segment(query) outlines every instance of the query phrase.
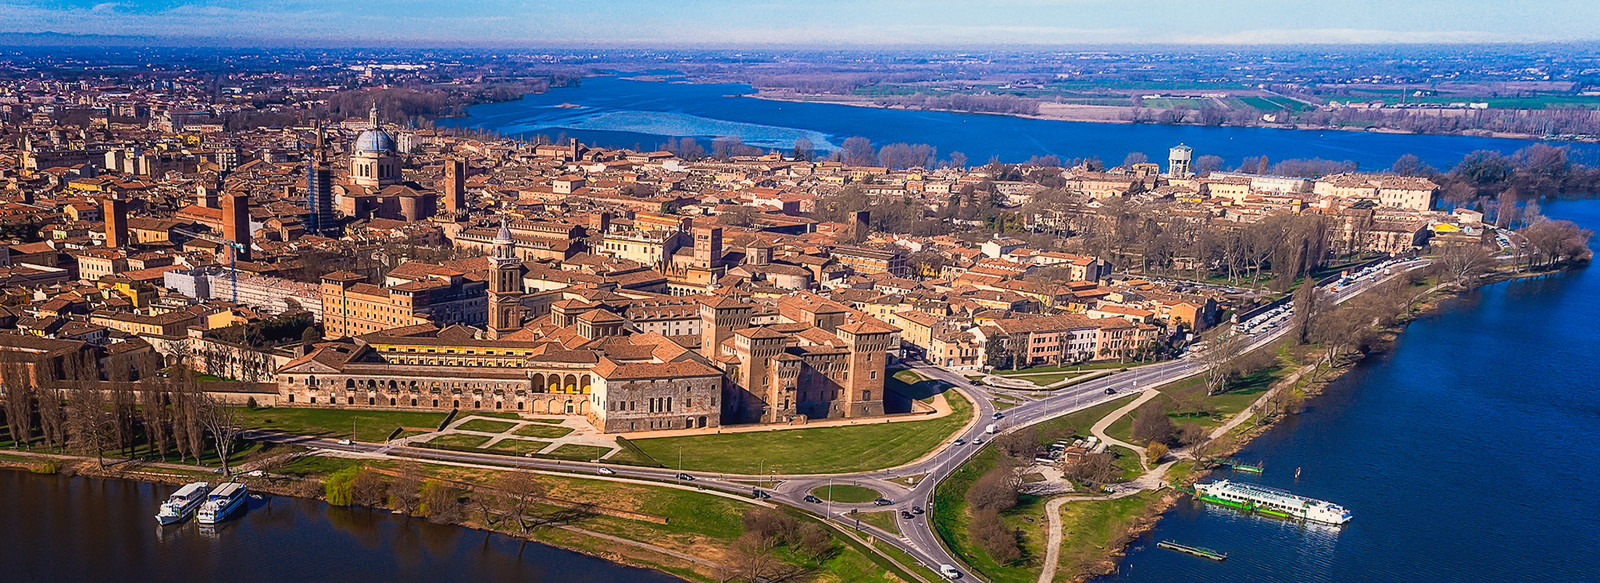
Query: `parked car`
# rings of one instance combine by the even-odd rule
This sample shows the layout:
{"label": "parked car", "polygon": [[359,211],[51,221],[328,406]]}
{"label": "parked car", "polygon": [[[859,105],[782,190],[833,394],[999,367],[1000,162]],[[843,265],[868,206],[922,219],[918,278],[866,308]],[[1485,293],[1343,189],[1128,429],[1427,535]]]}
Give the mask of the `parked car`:
{"label": "parked car", "polygon": [[808,494],[802,499],[806,502],[819,504],[823,502],[821,499],[813,495]]}

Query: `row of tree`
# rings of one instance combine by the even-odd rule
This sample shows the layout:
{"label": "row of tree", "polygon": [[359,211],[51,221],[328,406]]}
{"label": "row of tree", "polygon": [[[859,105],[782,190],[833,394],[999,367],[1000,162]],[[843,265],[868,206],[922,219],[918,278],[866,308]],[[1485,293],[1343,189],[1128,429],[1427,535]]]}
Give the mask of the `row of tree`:
{"label": "row of tree", "polygon": [[58,364],[20,352],[0,353],[0,389],[4,398],[3,417],[12,445],[19,449],[39,448],[94,457],[103,468],[108,453],[131,459],[142,453],[151,458],[201,461],[209,452],[221,460],[225,474],[228,470],[228,460],[241,429],[236,410],[201,390],[192,373],[179,369],[175,379],[154,375],[159,357],[152,354],[144,362],[108,358],[104,381],[98,363],[92,352],[79,352],[64,356]]}

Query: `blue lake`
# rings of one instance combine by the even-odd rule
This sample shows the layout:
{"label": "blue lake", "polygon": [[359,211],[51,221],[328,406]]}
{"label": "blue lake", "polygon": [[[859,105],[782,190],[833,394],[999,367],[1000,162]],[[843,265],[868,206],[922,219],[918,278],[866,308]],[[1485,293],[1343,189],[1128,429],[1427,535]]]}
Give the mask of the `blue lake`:
{"label": "blue lake", "polygon": [[[471,106],[467,117],[439,120],[441,126],[474,128],[522,138],[536,135],[577,137],[586,144],[654,150],[670,137],[697,137],[709,150],[711,137],[736,136],[744,143],[787,152],[798,138],[808,138],[818,150],[834,149],[849,136],[863,136],[877,145],[899,142],[933,144],[942,160],[955,150],[964,153],[972,165],[994,158],[1017,163],[1037,155],[1055,155],[1063,159],[1097,157],[1110,164],[1120,163],[1129,152],[1143,152],[1153,161],[1166,160],[1167,148],[1182,142],[1194,147],[1196,155],[1218,155],[1230,169],[1247,157],[1269,156],[1269,160],[1312,158],[1355,161],[1364,169],[1388,168],[1401,154],[1410,153],[1437,167],[1448,168],[1474,149],[1511,153],[1532,143],[1524,140],[1333,131],[1099,123],[1055,121],[993,115],[882,109],[832,104],[771,101],[748,97],[755,91],[747,84],[702,84],[616,77],[586,77],[580,86],[527,95],[519,101]],[[1600,152],[1596,145],[1575,145],[1573,149],[1586,153]]]}

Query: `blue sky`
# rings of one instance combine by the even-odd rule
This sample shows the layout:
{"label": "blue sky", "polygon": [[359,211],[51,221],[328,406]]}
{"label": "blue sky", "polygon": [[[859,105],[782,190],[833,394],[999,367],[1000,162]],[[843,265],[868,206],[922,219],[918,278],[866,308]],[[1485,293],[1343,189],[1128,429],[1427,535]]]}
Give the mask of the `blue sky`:
{"label": "blue sky", "polygon": [[811,0],[803,2],[764,0],[586,0],[514,2],[498,0],[306,0],[206,1],[164,0],[123,2],[0,0],[0,31],[225,38],[246,41],[372,41],[382,43],[555,46],[610,45],[678,46],[829,45],[1059,45],[1113,43],[1375,43],[1522,42],[1600,40],[1600,0]]}

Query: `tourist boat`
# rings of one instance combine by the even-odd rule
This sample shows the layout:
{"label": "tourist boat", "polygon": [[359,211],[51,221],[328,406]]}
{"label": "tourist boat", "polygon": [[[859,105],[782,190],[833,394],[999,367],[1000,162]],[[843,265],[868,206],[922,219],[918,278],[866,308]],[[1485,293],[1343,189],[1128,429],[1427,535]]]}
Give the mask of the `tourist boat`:
{"label": "tourist boat", "polygon": [[196,521],[201,524],[214,524],[224,521],[235,511],[244,505],[247,498],[247,488],[243,483],[230,482],[222,485],[212,491],[196,513]]}
{"label": "tourist boat", "polygon": [[1299,496],[1285,491],[1258,485],[1220,480],[1215,482],[1195,486],[1195,496],[1205,501],[1275,516],[1301,519],[1337,525],[1342,525],[1352,520],[1351,512],[1338,505],[1320,500]]}
{"label": "tourist boat", "polygon": [[159,513],[155,516],[159,524],[166,525],[186,520],[206,499],[206,493],[210,485],[205,482],[193,482],[184,486],[170,496],[168,500],[160,505]]}

